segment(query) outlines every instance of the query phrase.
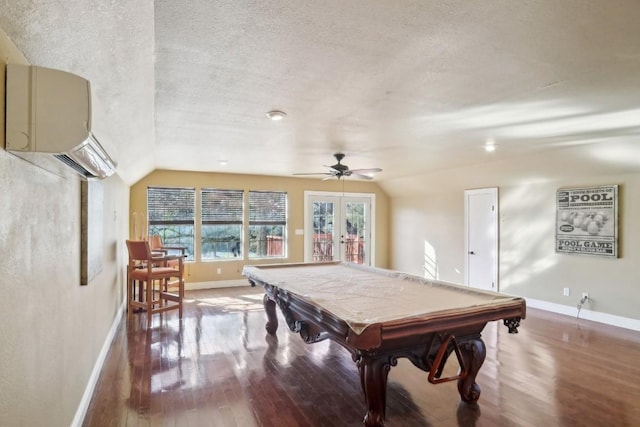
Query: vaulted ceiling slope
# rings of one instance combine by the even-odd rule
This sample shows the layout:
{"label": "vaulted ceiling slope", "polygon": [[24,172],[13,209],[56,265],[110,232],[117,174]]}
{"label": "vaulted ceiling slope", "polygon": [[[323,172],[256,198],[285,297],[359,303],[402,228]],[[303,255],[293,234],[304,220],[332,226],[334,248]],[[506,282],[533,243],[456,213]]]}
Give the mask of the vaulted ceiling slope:
{"label": "vaulted ceiling slope", "polygon": [[[636,0],[535,1],[519,2],[502,0],[462,1],[331,0],[320,2],[210,0],[64,1],[33,0],[4,2],[0,15],[0,25],[32,64],[68,70],[91,80],[94,94],[94,133],[118,160],[120,175],[131,184],[156,168],[275,175],[322,171],[322,165],[331,164],[333,152],[346,152],[345,162],[352,168],[383,168],[375,179],[382,183],[427,174],[555,152],[581,152],[588,161],[603,162],[617,172],[640,172],[640,3]],[[265,113],[274,108],[286,112],[286,118],[276,123],[267,119]],[[491,154],[482,150],[488,140],[499,148]]]}

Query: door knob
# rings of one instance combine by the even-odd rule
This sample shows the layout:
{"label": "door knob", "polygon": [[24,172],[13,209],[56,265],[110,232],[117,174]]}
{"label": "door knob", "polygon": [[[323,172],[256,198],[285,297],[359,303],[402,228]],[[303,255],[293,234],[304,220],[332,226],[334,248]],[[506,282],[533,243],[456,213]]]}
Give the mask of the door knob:
{"label": "door knob", "polygon": [[470,256],[471,255],[475,255],[475,252],[473,251],[469,251]]}

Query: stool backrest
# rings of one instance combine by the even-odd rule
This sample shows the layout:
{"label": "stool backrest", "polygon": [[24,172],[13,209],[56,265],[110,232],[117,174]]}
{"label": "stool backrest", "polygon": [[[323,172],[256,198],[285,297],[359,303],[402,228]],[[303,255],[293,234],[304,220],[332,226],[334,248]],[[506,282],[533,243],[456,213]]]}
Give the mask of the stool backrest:
{"label": "stool backrest", "polygon": [[139,241],[127,240],[126,242],[129,254],[130,263],[133,261],[149,261],[151,258],[151,252],[149,242],[145,241]]}
{"label": "stool backrest", "polygon": [[161,236],[157,235],[150,235],[148,238],[150,247],[152,251],[156,250],[161,249],[163,248],[163,244]]}

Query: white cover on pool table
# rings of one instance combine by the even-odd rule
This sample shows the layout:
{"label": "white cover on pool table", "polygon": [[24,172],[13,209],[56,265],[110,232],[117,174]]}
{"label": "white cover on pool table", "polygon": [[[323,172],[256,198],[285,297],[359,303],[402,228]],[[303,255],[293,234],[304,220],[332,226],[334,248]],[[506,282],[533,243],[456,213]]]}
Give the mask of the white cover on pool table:
{"label": "white cover on pool table", "polygon": [[259,266],[245,266],[242,272],[245,276],[288,291],[308,300],[346,322],[355,333],[359,334],[371,324],[419,317],[427,319],[454,314],[473,313],[490,307],[495,308],[522,300],[521,298],[499,293],[479,290],[460,285],[427,279],[403,273],[343,262],[326,263],[290,264]]}

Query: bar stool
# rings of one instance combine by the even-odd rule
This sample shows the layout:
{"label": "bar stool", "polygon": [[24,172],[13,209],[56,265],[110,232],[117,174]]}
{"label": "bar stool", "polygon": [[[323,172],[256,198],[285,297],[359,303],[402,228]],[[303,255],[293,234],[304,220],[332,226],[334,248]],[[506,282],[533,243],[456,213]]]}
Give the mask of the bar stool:
{"label": "bar stool", "polygon": [[[140,241],[126,240],[129,256],[129,262],[127,270],[127,302],[128,316],[132,315],[134,308],[140,308],[146,311],[147,317],[147,327],[151,327],[151,315],[175,309],[179,310],[179,316],[181,320],[183,311],[184,285],[183,274],[184,268],[183,261],[184,257],[180,255],[152,254],[148,241]],[[134,281],[140,281],[144,286],[145,292],[141,292],[139,300],[134,299]],[[167,283],[174,280],[177,284],[177,292],[169,291]],[[168,261],[178,260],[177,268],[167,266]]]}

